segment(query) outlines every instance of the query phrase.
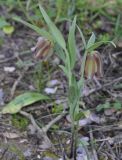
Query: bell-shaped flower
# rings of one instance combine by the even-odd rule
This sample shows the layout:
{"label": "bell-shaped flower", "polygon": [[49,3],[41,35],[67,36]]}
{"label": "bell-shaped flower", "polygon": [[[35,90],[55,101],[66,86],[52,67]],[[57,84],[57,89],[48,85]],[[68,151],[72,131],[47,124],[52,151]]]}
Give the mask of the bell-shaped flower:
{"label": "bell-shaped flower", "polygon": [[87,54],[85,65],[85,77],[89,79],[93,78],[95,76],[99,78],[103,76],[103,69],[102,60],[99,52],[97,51],[92,51],[92,52]]}
{"label": "bell-shaped flower", "polygon": [[36,47],[31,48],[31,51],[35,52],[34,53],[34,58],[37,59],[45,60],[51,55],[52,51],[52,45],[51,41],[48,41],[50,40],[43,38],[45,37],[39,37],[36,45],[34,46]]}

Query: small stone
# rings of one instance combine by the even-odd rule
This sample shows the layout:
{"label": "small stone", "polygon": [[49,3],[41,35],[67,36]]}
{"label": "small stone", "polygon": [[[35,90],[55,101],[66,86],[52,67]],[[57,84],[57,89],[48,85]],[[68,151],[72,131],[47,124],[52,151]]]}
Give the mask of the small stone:
{"label": "small stone", "polygon": [[30,157],[32,154],[30,150],[31,149],[28,149],[23,153],[25,157]]}
{"label": "small stone", "polygon": [[11,73],[15,71],[15,67],[4,67],[4,71],[6,72],[10,72]]}
{"label": "small stone", "polygon": [[113,115],[114,111],[115,113],[115,109],[113,108],[108,108],[110,109],[106,109],[104,112],[104,113],[106,116],[110,116]]}
{"label": "small stone", "polygon": [[53,87],[59,84],[59,81],[56,79],[49,81],[47,84],[48,87]]}
{"label": "small stone", "polygon": [[4,105],[4,101],[3,96],[4,98],[4,93],[2,88],[0,88],[0,104],[1,106]]}
{"label": "small stone", "polygon": [[44,92],[45,90],[45,93],[50,94],[55,94],[57,90],[57,87],[53,88],[45,88]]}

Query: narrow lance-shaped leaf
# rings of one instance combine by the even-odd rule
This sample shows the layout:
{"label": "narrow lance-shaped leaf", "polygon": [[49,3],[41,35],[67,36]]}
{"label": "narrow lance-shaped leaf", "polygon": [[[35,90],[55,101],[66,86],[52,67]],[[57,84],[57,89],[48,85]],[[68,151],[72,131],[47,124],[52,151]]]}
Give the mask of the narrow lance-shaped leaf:
{"label": "narrow lance-shaped leaf", "polygon": [[92,46],[87,49],[88,52],[90,52],[94,50],[104,44],[111,43],[116,49],[116,46],[114,42],[110,41],[99,41],[101,42],[97,42],[92,45]]}
{"label": "narrow lance-shaped leaf", "polygon": [[66,68],[67,67],[62,66],[64,65],[60,65],[58,66],[62,69],[66,76],[68,76],[68,72]]}
{"label": "narrow lance-shaped leaf", "polygon": [[69,31],[68,39],[68,43],[70,58],[70,63],[71,69],[73,69],[76,61],[76,46],[75,35],[76,21],[76,17],[75,17]]}
{"label": "narrow lance-shaped leaf", "polygon": [[117,19],[115,25],[115,29],[114,33],[115,31],[115,36],[117,36],[117,35],[119,32],[118,33],[121,22],[121,17],[120,13],[117,17]]}
{"label": "narrow lance-shaped leaf", "polygon": [[54,37],[56,42],[65,50],[66,46],[65,40],[64,39],[60,31],[56,26],[51,20],[47,14],[46,12],[41,5],[42,4],[39,4],[40,10],[42,14],[44,19],[46,22],[51,32]]}
{"label": "narrow lance-shaped leaf", "polygon": [[77,27],[78,29],[82,40],[84,45],[85,51],[84,55],[83,56],[82,64],[81,65],[81,70],[80,68],[81,72],[81,77],[79,81],[78,82],[78,86],[79,90],[81,88],[83,88],[84,80],[84,75],[85,63],[87,54],[86,47],[87,47],[85,38],[82,31],[81,30],[77,25]]}
{"label": "narrow lance-shaped leaf", "polygon": [[66,59],[66,56],[62,48],[60,48],[62,47],[57,44],[54,45],[55,53],[55,54],[59,56],[60,60],[61,59],[64,63]]}
{"label": "narrow lance-shaped leaf", "polygon": [[14,20],[23,24],[27,26],[35,31],[40,35],[50,40],[51,42],[52,40],[52,38],[50,34],[49,35],[49,31],[48,33],[45,29],[41,29],[38,27],[23,20],[19,17],[13,17]]}
{"label": "narrow lance-shaped leaf", "polygon": [[85,51],[85,53],[84,53],[82,62],[81,67],[81,76],[79,81],[78,82],[78,88],[83,88],[84,82],[84,75],[85,65],[87,54],[89,52]]}
{"label": "narrow lance-shaped leaf", "polygon": [[69,96],[68,94],[69,101],[70,105],[69,103],[70,107],[70,115],[73,120],[75,118],[75,114],[78,113],[79,113],[79,108],[78,101],[79,95],[79,91],[76,79],[74,75],[72,75],[71,86],[69,86]]}
{"label": "narrow lance-shaped leaf", "polygon": [[29,92],[25,93],[21,95],[18,96],[4,107],[0,113],[4,114],[8,113],[13,114],[18,112],[24,107],[32,104],[38,101],[44,100],[48,100],[49,99],[48,97],[43,95],[39,93],[33,92]]}
{"label": "narrow lance-shaped leaf", "polygon": [[84,45],[84,48],[86,48],[86,41],[82,31],[81,30],[77,24],[77,27],[79,32]]}
{"label": "narrow lance-shaped leaf", "polygon": [[88,41],[87,45],[87,49],[91,47],[95,42],[95,34],[93,32],[92,34]]}

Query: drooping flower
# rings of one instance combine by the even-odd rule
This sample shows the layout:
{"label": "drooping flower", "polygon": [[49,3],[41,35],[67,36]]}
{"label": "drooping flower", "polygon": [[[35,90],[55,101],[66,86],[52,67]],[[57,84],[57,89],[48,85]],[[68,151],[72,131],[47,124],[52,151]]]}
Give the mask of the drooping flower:
{"label": "drooping flower", "polygon": [[35,47],[31,48],[31,51],[35,52],[34,53],[34,58],[36,59],[45,60],[51,55],[52,51],[52,45],[51,41],[50,41],[47,39],[43,37],[39,37],[37,43]]}
{"label": "drooping flower", "polygon": [[95,76],[99,78],[103,76],[103,66],[101,57],[99,52],[97,51],[92,51],[92,52],[87,54],[85,65],[85,74],[86,78],[90,79],[94,77]]}

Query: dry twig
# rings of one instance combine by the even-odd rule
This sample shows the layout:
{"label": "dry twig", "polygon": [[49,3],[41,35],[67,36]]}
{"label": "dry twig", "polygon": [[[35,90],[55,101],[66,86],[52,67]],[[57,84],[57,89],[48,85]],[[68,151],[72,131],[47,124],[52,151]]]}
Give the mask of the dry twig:
{"label": "dry twig", "polygon": [[20,73],[19,76],[15,81],[12,87],[10,94],[10,99],[12,99],[14,95],[16,89],[21,80],[25,74],[28,69],[28,66],[21,75]]}
{"label": "dry twig", "polygon": [[83,95],[84,97],[87,96],[91,95],[93,93],[105,88],[119,82],[122,80],[122,77],[118,77],[120,78],[115,79],[112,81],[101,86],[97,88],[91,89],[87,94]]}
{"label": "dry twig", "polygon": [[93,133],[91,127],[90,129],[90,133],[91,145],[94,158],[94,160],[98,160],[97,152],[96,152],[93,142],[94,138],[93,137]]}
{"label": "dry twig", "polygon": [[55,148],[54,147],[47,135],[48,130],[50,129],[53,124],[54,124],[62,118],[68,113],[64,112],[63,113],[59,115],[51,121],[45,126],[41,128],[38,126],[33,116],[30,114],[26,112],[22,111],[20,111],[20,115],[21,114],[30,120],[34,127],[38,132],[42,139],[43,139],[45,144],[48,145],[49,149],[51,147]]}

